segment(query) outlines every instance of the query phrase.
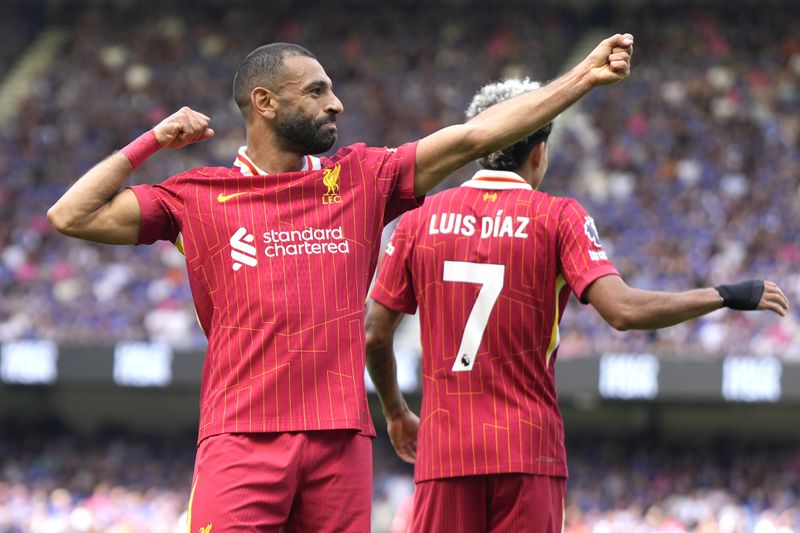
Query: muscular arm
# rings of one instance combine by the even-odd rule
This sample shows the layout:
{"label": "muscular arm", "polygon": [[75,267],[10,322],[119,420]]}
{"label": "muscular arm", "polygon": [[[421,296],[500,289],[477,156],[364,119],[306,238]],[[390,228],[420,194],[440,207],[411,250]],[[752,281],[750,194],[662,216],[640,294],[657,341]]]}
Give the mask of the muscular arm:
{"label": "muscular arm", "polygon": [[[649,291],[631,288],[619,276],[609,275],[595,280],[585,291],[585,298],[612,327],[621,331],[632,329],[648,330],[669,327],[701,316],[723,307],[723,300],[715,288],[704,288],[675,293],[671,292]],[[779,288],[773,282],[765,282],[765,289],[757,309],[771,311],[783,317],[788,307],[788,301]]]}
{"label": "muscular arm", "polygon": [[[52,226],[59,232],[69,236],[105,244],[134,244],[138,242],[141,219],[141,210],[135,195],[128,189],[119,191],[133,171],[133,166],[126,156],[118,152],[101,161],[80,178],[48,211],[47,216]],[[153,130],[160,146],[177,149],[210,138],[214,132],[209,126],[209,117],[185,107],[158,124]]]}
{"label": "muscular arm", "polygon": [[616,35],[601,42],[588,57],[570,71],[540,89],[502,102],[488,109],[465,124],[451,126],[438,131],[420,140],[417,149],[416,161],[415,192],[418,196],[424,194],[455,170],[472,161],[510,145],[541,128],[596,86],[610,84],[625,78],[629,74],[633,40],[632,35]]}
{"label": "muscular arm", "polygon": [[58,232],[73,237],[105,244],[137,244],[141,220],[141,211],[137,200],[130,189],[119,191],[134,169],[126,157],[120,153],[115,153],[96,165],[85,174],[48,210],[47,216],[51,224]]}
{"label": "muscular arm", "polygon": [[366,366],[382,405],[384,415],[387,421],[387,430],[393,445],[399,457],[409,463],[415,462],[416,452],[416,444],[419,421],[418,417],[411,412],[399,388],[395,355],[393,349],[394,333],[403,317],[403,313],[392,310],[373,300],[369,300],[366,320]]}

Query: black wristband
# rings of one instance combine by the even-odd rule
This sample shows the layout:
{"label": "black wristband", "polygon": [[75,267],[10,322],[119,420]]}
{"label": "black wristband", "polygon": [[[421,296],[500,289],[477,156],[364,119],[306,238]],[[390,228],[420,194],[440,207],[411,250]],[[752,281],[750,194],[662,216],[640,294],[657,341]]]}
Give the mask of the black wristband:
{"label": "black wristband", "polygon": [[749,280],[734,284],[726,284],[715,287],[718,292],[723,299],[723,305],[732,309],[741,310],[756,310],[763,294],[765,286],[763,280]]}

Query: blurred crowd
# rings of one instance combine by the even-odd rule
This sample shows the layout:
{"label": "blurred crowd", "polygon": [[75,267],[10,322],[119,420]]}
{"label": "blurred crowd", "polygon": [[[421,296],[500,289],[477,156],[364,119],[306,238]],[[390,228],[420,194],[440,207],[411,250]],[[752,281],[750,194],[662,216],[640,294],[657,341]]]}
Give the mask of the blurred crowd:
{"label": "blurred crowd", "polygon": [[[591,438],[568,443],[570,471],[567,494],[566,533],[792,533],[800,530],[800,454],[797,449],[770,446],[746,447],[742,445],[699,446],[646,443],[643,439],[621,442]],[[58,430],[10,431],[4,426],[4,434],[15,434],[14,441],[0,440],[0,532],[64,533],[99,532],[116,533],[185,532],[185,516],[192,476],[192,435],[171,438],[117,433],[80,437]],[[406,520],[413,488],[410,468],[395,458],[385,436],[375,440],[375,473],[373,491],[373,531],[380,533],[397,531]]]}
{"label": "blurred crowd", "polygon": [[[191,433],[169,436],[146,435],[117,430],[105,431],[98,434],[79,436],[58,427],[27,427],[0,425],[0,465],[0,533],[182,533],[186,531],[186,515],[192,480],[195,435]],[[397,459],[385,438],[376,441],[374,494],[375,522],[374,532],[389,531],[397,507],[413,490],[412,469]]]}
{"label": "blurred crowd", "polygon": [[[570,319],[561,343],[561,356],[594,350],[611,351],[651,350],[680,355],[703,353],[731,353],[745,355],[774,355],[800,360],[800,272],[796,269],[800,255],[800,49],[800,20],[795,15],[800,4],[772,2],[766,11],[749,2],[730,2],[694,9],[648,6],[633,17],[636,39],[633,75],[622,84],[589,94],[566,134],[551,148],[556,154],[549,175],[554,191],[578,197],[594,216],[609,254],[631,286],[654,290],[678,290],[757,277],[771,279],[782,285],[794,310],[783,320],[764,314],[719,311],[689,324],[653,333],[615,334],[592,313],[577,313]],[[628,27],[624,16],[619,26]]]}
{"label": "blurred crowd", "polygon": [[17,431],[4,427],[4,434],[14,436],[13,440],[0,438],[0,533],[40,532],[47,533],[107,532],[112,533],[145,532],[171,533],[186,530],[185,526],[180,527],[189,497],[194,457],[193,436],[171,439],[118,434],[98,435],[91,438],[78,437],[62,431]]}
{"label": "blurred crowd", "polygon": [[657,443],[615,442],[584,442],[568,449],[570,474],[567,489],[566,533],[792,533],[800,530],[800,454],[796,448],[781,449],[773,447],[741,448],[729,442],[715,446],[670,446]]}
{"label": "blurred crowd", "polygon": [[[46,338],[70,345],[150,338],[181,347],[204,347],[204,337],[196,325],[182,257],[168,243],[134,249],[92,245],[53,234],[45,218],[46,210],[74,180],[93,164],[185,104],[213,117],[214,139],[181,151],[157,154],[134,175],[135,182],[156,182],[195,165],[230,165],[244,139],[241,120],[230,96],[231,79],[241,57],[268,40],[300,42],[318,54],[345,106],[337,147],[359,140],[378,145],[397,145],[459,121],[473,92],[488,80],[523,75],[546,81],[565,68],[583,41],[619,29],[637,34],[633,76],[622,84],[592,92],[576,111],[560,118],[551,145],[550,170],[542,189],[578,198],[595,218],[605,247],[632,287],[674,290],[763,276],[781,283],[795,309],[788,318],[720,311],[694,323],[655,333],[615,333],[596,314],[573,301],[562,323],[560,357],[573,357],[604,351],[646,351],[676,354],[770,354],[800,360],[800,276],[793,267],[800,258],[800,147],[800,6],[795,2],[724,2],[711,5],[680,2],[575,8],[549,4],[462,2],[421,3],[410,0],[391,5],[352,1],[343,9],[331,4],[279,1],[263,4],[210,2],[202,8],[177,2],[150,6],[144,14],[135,2],[92,2],[58,12],[58,23],[70,36],[51,68],[35,79],[17,114],[0,128],[0,339]],[[472,167],[455,174],[445,185],[453,186],[471,174]],[[0,72],[6,71],[15,58],[0,53]]]}

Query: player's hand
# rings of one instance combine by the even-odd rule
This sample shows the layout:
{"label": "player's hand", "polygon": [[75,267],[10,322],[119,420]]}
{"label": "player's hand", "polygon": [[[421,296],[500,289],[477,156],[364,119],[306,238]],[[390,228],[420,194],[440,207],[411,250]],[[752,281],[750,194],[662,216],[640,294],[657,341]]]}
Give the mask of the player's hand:
{"label": "player's hand", "polygon": [[780,288],[773,282],[769,281],[764,281],[764,291],[757,307],[758,310],[769,310],[781,316],[785,316],[789,307],[789,303],[787,298]]}
{"label": "player's hand", "polygon": [[401,415],[387,418],[387,430],[391,441],[398,456],[404,461],[408,463],[414,464],[416,460],[417,438],[419,427],[419,418],[412,411],[408,410]]}
{"label": "player's hand", "polygon": [[175,113],[169,116],[155,126],[154,132],[158,141],[162,147],[176,149],[182,148],[190,144],[204,141],[213,136],[215,132],[209,127],[211,118],[188,107],[184,107]]}
{"label": "player's hand", "polygon": [[617,34],[602,41],[587,57],[584,61],[590,72],[593,86],[605,85],[614,83],[629,77],[634,40],[632,34],[625,34]]}

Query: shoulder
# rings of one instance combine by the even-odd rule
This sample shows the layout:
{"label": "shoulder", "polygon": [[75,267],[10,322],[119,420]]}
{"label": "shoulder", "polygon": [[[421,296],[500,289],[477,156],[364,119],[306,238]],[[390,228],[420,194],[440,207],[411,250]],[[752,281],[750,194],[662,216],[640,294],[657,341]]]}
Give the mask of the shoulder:
{"label": "shoulder", "polygon": [[559,210],[566,216],[573,215],[578,216],[582,216],[586,215],[586,210],[577,199],[570,197],[555,197],[558,201]]}
{"label": "shoulder", "polygon": [[538,212],[547,214],[560,216],[571,210],[577,209],[582,211],[582,208],[577,200],[571,197],[556,196],[537,190],[530,192],[531,204]]}
{"label": "shoulder", "polygon": [[336,162],[353,155],[364,154],[368,146],[364,143],[355,143],[338,149],[330,158],[324,157],[321,158],[322,165],[323,167]]}
{"label": "shoulder", "polygon": [[233,175],[239,175],[241,174],[238,168],[234,167],[197,167],[180,174],[188,179],[199,177],[203,178],[214,177],[225,177]]}
{"label": "shoulder", "polygon": [[171,185],[173,186],[180,185],[185,186],[200,183],[208,183],[210,178],[221,177],[227,177],[235,175],[240,175],[238,169],[225,167],[196,167],[172,176],[163,181],[160,185],[165,186]]}
{"label": "shoulder", "polygon": [[361,158],[378,159],[383,160],[394,157],[402,157],[415,152],[418,141],[405,143],[395,147],[381,146],[370,146],[364,143],[355,143],[341,148],[329,159],[323,157],[323,162],[330,162],[334,163],[341,159],[355,155]]}
{"label": "shoulder", "polygon": [[[572,231],[576,228],[582,228],[587,235],[597,235],[594,220],[578,200],[570,197],[558,198],[558,231]],[[566,228],[574,228],[570,230]]]}

